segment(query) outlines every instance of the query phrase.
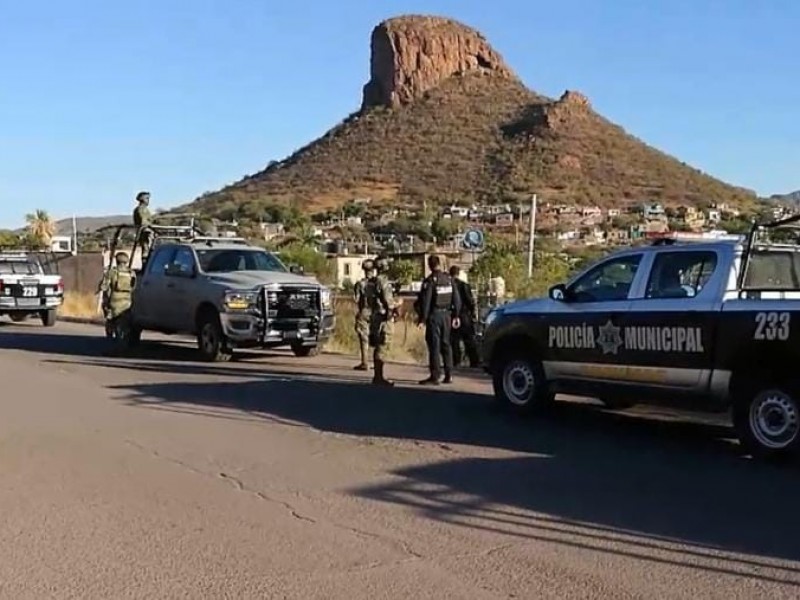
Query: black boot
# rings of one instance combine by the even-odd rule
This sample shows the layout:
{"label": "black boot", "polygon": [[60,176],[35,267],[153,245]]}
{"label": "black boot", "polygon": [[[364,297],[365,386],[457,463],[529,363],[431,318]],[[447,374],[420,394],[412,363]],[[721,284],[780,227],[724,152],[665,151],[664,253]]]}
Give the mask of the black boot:
{"label": "black boot", "polygon": [[444,378],[442,382],[444,384],[451,384],[452,382],[452,376],[450,372],[445,372],[445,374]]}
{"label": "black boot", "polygon": [[375,372],[372,382],[373,385],[377,385],[381,386],[390,387],[394,386],[394,382],[385,379],[384,374],[384,365],[383,361],[375,360],[374,368]]}

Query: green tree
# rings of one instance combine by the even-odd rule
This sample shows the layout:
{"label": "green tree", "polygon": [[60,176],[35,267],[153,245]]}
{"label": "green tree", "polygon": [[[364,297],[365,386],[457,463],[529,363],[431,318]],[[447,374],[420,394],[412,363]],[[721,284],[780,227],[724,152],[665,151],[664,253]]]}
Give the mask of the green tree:
{"label": "green tree", "polygon": [[56,228],[55,224],[46,210],[37,209],[36,211],[30,214],[26,215],[27,231],[28,240],[30,244],[39,247],[50,247]]}
{"label": "green tree", "polygon": [[453,219],[446,219],[438,218],[432,222],[431,232],[436,239],[440,241],[444,240],[458,233],[459,229],[459,222]]}
{"label": "green tree", "polygon": [[421,265],[418,261],[402,259],[391,262],[388,273],[389,279],[401,285],[408,285],[413,282],[422,278],[422,270]]}
{"label": "green tree", "polygon": [[282,261],[289,266],[297,266],[302,267],[307,274],[313,274],[323,283],[329,284],[333,282],[335,278],[334,266],[326,257],[324,254],[318,252],[314,247],[297,242],[293,242],[281,248],[279,254]]}
{"label": "green tree", "polygon": [[535,253],[534,260],[533,276],[528,279],[526,254],[518,252],[512,243],[490,240],[481,256],[476,260],[470,271],[470,278],[478,284],[483,284],[493,277],[501,276],[505,279],[507,293],[518,298],[530,297],[543,295],[551,285],[564,281],[568,277],[570,270],[570,262],[559,254],[543,250]]}
{"label": "green tree", "polygon": [[12,231],[6,230],[0,230],[0,247],[5,247],[12,248],[20,246],[21,244],[20,236]]}

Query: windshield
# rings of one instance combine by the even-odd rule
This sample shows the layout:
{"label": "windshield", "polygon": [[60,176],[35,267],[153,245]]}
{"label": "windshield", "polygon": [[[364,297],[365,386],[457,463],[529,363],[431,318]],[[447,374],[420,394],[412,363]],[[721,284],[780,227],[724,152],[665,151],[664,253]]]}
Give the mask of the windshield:
{"label": "windshield", "polygon": [[286,272],[286,268],[273,254],[259,250],[237,249],[198,249],[197,254],[202,270],[207,273],[233,272],[240,271],[263,271]]}
{"label": "windshield", "polygon": [[31,275],[40,274],[41,270],[38,263],[20,260],[13,261],[7,260],[0,260],[0,274],[14,274]]}
{"label": "windshield", "polygon": [[789,250],[754,250],[751,255],[746,274],[744,289],[793,290],[800,290],[800,252]]}

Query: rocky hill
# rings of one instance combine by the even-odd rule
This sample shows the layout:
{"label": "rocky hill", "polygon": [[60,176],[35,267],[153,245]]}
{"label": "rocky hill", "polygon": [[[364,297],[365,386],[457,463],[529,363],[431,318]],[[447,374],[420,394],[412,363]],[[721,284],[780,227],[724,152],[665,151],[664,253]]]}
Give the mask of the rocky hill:
{"label": "rocky hill", "polygon": [[766,201],[794,204],[800,204],[800,190],[794,192],[786,194],[779,194],[770,196]]}
{"label": "rocky hill", "polygon": [[306,211],[328,208],[354,198],[416,202],[450,202],[456,200],[514,200],[535,192],[547,200],[607,206],[648,200],[670,203],[730,202],[741,205],[755,202],[754,193],[723,183],[643,143],[595,112],[586,96],[571,90],[554,100],[527,89],[480,33],[455,21],[436,17],[406,16],[379,23],[372,33],[370,79],[364,87],[361,108],[321,137],[284,160],[270,163],[265,170],[195,201],[190,209],[213,213],[247,204],[254,205],[277,201],[296,202]]}

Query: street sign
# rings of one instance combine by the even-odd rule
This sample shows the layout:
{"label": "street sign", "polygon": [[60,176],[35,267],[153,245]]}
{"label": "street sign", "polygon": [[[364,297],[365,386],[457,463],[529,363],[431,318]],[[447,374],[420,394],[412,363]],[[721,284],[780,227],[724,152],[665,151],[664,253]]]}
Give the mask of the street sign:
{"label": "street sign", "polygon": [[469,229],[464,235],[462,242],[462,247],[467,250],[477,251],[483,248],[484,242],[484,235],[482,231],[478,229]]}

